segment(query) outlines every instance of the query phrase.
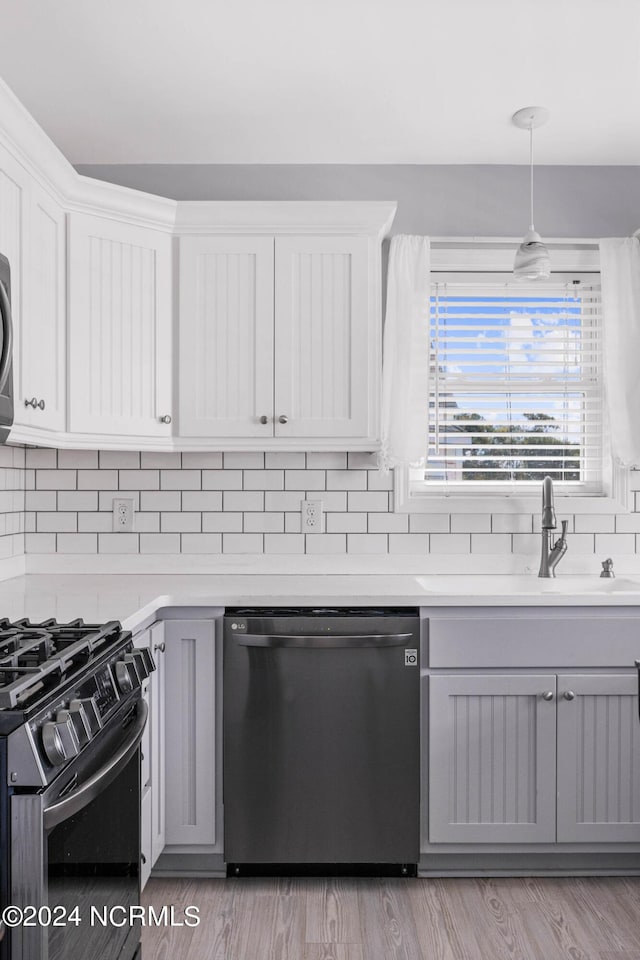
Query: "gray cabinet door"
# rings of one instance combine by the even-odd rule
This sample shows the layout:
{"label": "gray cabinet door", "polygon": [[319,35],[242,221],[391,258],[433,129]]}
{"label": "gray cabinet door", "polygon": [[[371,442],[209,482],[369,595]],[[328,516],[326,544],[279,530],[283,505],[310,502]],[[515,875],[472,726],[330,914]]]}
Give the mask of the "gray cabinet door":
{"label": "gray cabinet door", "polygon": [[456,675],[430,676],[429,685],[429,842],[489,843],[555,842],[555,783],[556,731],[555,676],[543,675]]}
{"label": "gray cabinet door", "polygon": [[608,842],[627,841],[640,842],[640,728],[637,699],[637,677],[635,673],[626,675],[559,675],[558,680],[558,808],[557,841]]}
{"label": "gray cabinet door", "polygon": [[216,734],[215,625],[214,620],[166,620],[164,625],[165,635],[165,674],[168,679],[165,692],[166,725],[165,731],[166,807],[165,841],[167,845],[206,846],[210,851],[218,838],[218,825],[216,821],[216,750],[218,739]]}

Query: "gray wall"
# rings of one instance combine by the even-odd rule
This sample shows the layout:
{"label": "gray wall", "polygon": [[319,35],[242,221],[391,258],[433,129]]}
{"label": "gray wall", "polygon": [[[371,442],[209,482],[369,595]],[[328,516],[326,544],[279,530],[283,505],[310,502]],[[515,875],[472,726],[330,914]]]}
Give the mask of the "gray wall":
{"label": "gray wall", "polygon": [[[78,165],[79,173],[179,200],[398,200],[398,212],[391,232],[442,236],[521,236],[528,225],[528,166],[473,165],[429,166],[410,165]],[[593,237],[630,235],[640,226],[640,166],[539,166],[535,172],[536,226],[544,237]]]}

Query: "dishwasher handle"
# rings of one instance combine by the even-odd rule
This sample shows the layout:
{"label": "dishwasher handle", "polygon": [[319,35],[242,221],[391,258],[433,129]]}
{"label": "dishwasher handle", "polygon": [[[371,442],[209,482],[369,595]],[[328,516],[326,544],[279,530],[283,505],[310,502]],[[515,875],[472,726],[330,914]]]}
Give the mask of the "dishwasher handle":
{"label": "dishwasher handle", "polygon": [[367,635],[312,635],[250,634],[235,634],[233,638],[238,645],[245,646],[269,648],[343,648],[404,646],[414,635],[410,633],[404,633],[384,635],[371,634]]}

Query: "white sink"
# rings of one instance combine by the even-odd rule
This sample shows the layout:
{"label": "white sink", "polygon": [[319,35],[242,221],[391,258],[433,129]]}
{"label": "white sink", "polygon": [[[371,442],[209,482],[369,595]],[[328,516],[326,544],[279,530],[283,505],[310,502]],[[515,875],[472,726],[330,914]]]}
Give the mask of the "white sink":
{"label": "white sink", "polygon": [[640,596],[640,579],[618,578],[611,579],[601,578],[597,575],[559,575],[554,579],[539,578],[533,574],[528,576],[520,575],[449,575],[419,576],[415,578],[418,585],[426,594],[434,595],[487,596],[503,596],[507,597],[519,595],[542,596],[549,594],[556,594],[570,596],[634,594]]}

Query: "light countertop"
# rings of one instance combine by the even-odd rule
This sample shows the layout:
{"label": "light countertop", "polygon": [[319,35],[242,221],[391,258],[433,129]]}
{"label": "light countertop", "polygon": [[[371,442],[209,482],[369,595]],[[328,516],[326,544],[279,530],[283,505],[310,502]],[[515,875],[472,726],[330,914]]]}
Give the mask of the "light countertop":
{"label": "light countertop", "polygon": [[127,629],[134,629],[151,621],[158,610],[164,607],[217,607],[234,605],[407,606],[640,606],[640,577],[621,577],[607,581],[594,575],[568,575],[549,580],[542,580],[533,575],[389,575],[321,574],[305,575],[269,574],[94,574],[29,574],[0,582],[0,616],[14,620],[24,616],[36,621],[53,617],[63,622],[80,616],[90,624],[119,619]]}

